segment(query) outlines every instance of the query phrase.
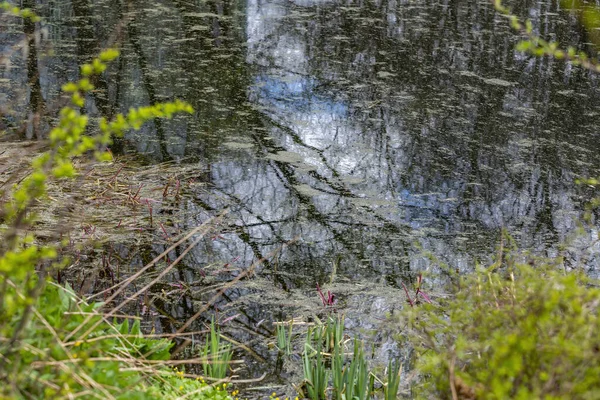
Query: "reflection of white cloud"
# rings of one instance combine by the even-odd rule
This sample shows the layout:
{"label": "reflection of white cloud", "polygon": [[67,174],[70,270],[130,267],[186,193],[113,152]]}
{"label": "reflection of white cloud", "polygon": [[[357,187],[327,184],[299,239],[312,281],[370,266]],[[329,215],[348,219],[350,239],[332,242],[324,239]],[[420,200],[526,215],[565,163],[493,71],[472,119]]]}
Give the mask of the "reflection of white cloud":
{"label": "reflection of white cloud", "polygon": [[[298,146],[288,137],[279,137],[290,150],[304,155],[306,161],[318,166],[323,162],[311,151],[307,151],[306,145],[322,149],[332,145],[337,132],[350,128],[345,126],[347,106],[340,102],[316,94],[317,80],[308,74],[307,57],[305,51],[307,45],[303,37],[296,35],[284,26],[282,21],[290,11],[289,5],[285,8],[274,2],[259,2],[255,0],[248,0],[248,52],[247,61],[266,67],[257,77],[251,93],[251,99],[260,104],[270,117],[288,127],[297,135],[305,146]],[[346,157],[353,152],[347,152],[343,164],[348,172],[356,165],[356,161]],[[297,5],[307,6],[312,5],[313,1],[307,1]]]}
{"label": "reflection of white cloud", "polygon": [[[395,69],[379,69],[375,66],[377,48],[355,46],[345,47],[341,67],[334,58],[322,55],[328,47],[318,43],[324,31],[336,31],[335,22],[321,30],[306,32],[312,27],[309,18],[299,16],[303,7],[310,7],[317,3],[310,0],[289,1],[284,3],[248,0],[247,30],[248,44],[247,61],[258,67],[249,97],[275,124],[269,133],[277,145],[302,156],[304,162],[315,166],[320,175],[351,190],[358,198],[351,201],[357,208],[368,207],[369,200],[374,199],[386,205],[385,211],[378,207],[377,212],[385,221],[399,226],[407,225],[429,237],[442,234],[454,238],[445,243],[434,240],[427,246],[445,255],[456,251],[447,249],[458,233],[488,227],[512,226],[529,236],[538,234],[529,232],[546,200],[540,195],[547,190],[554,209],[566,210],[562,213],[553,211],[550,225],[565,233],[571,216],[574,212],[569,171],[563,171],[563,176],[541,177],[537,166],[531,163],[531,149],[513,152],[516,143],[492,144],[493,150],[473,146],[468,137],[481,124],[479,94],[490,89],[506,91],[503,111],[514,118],[516,107],[533,112],[531,91],[515,87],[511,82],[490,76],[484,80],[476,63],[471,66],[474,40],[469,36],[454,38],[450,50],[444,50],[444,38],[431,39],[434,58],[448,51],[453,61],[445,67],[466,71],[460,76],[448,74],[448,86],[441,85],[439,96],[431,96],[431,88],[409,81],[403,87],[401,74]],[[385,11],[388,35],[401,40],[429,39],[421,28],[429,16],[427,7],[403,0],[389,2]],[[307,188],[332,189],[295,166],[293,170],[304,194],[314,193],[313,201],[319,209],[343,214],[335,196],[318,195]],[[469,91],[464,96],[454,93],[455,77],[459,82],[469,80]],[[326,86],[337,79],[350,83],[342,89],[327,91]],[[279,188],[272,196],[297,196],[286,188]],[[523,174],[521,164],[534,169],[530,178]],[[375,82],[354,80],[363,75],[377,77]],[[394,82],[389,91],[377,88],[383,83]],[[441,103],[424,106],[423,100],[432,98]],[[469,159],[471,151],[478,154],[476,160]],[[268,212],[261,203],[255,205],[263,212]],[[366,212],[361,218],[374,218]],[[418,11],[419,19],[411,15]],[[376,94],[385,94],[382,100]]]}

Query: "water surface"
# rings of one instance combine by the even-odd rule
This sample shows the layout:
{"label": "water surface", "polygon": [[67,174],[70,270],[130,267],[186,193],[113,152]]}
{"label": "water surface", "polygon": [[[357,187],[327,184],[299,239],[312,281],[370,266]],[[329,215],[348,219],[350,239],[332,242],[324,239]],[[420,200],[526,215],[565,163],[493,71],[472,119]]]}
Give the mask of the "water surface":
{"label": "water surface", "polygon": [[[409,283],[418,272],[429,272],[428,286],[433,292],[441,288],[440,263],[459,273],[471,269],[476,261],[489,262],[500,242],[500,231],[505,228],[523,251],[566,258],[566,265],[599,271],[597,228],[591,227],[575,240],[571,239],[591,192],[575,184],[576,178],[600,175],[600,107],[596,75],[551,58],[533,58],[514,51],[518,39],[488,1],[392,1],[283,0],[135,2],[73,0],[62,2],[39,2],[39,12],[47,18],[29,53],[15,51],[0,76],[0,104],[12,111],[2,118],[9,128],[28,115],[45,109],[51,116],[62,83],[77,78],[77,66],[114,41],[124,53],[99,83],[87,110],[93,115],[111,116],[132,106],[179,98],[190,102],[196,110],[194,116],[153,123],[119,145],[146,154],[152,160],[202,164],[204,172],[190,179],[209,182],[209,190],[190,192],[180,206],[189,218],[182,225],[190,227],[227,208],[230,218],[221,236],[197,247],[176,279],[194,281],[207,265],[225,265],[242,270],[294,238],[298,240],[261,265],[254,281],[227,293],[219,307],[230,315],[242,312],[235,322],[260,332],[261,320],[280,319],[320,308],[313,289],[318,282],[339,294],[339,307],[349,312],[348,326],[374,329],[384,314],[405,304],[400,282]],[[575,20],[552,0],[515,2],[515,13],[531,18],[543,37],[586,48],[586,36]],[[5,54],[18,41],[27,41],[18,21],[4,18],[0,41]],[[196,306],[189,298],[171,310],[180,316],[192,315]],[[25,134],[36,135],[32,127]]]}

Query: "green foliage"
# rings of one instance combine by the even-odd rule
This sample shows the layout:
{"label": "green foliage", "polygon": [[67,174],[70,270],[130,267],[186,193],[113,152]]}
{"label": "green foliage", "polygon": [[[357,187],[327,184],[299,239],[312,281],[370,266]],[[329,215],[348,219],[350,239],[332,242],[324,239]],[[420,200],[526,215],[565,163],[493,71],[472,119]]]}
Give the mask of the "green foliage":
{"label": "green foliage", "polygon": [[369,368],[364,355],[364,344],[355,338],[353,354],[351,359],[347,364],[345,361],[343,351],[340,344],[335,346],[332,362],[333,388],[333,393],[336,400],[354,399],[361,400],[365,400],[370,397],[374,386],[374,376],[370,373]]}
{"label": "green foliage", "polygon": [[227,370],[232,357],[231,345],[221,342],[221,335],[213,320],[211,322],[209,335],[207,336],[202,355],[204,360],[203,367],[205,375],[215,379],[224,379],[227,375]]}
{"label": "green foliage", "polygon": [[600,295],[599,282],[579,273],[562,273],[552,267],[519,265],[504,275],[485,270],[464,277],[460,285],[461,289],[454,297],[440,305],[425,304],[409,311],[415,333],[414,340],[420,355],[417,360],[417,366],[424,375],[424,379],[418,390],[421,398],[531,399],[535,398],[558,399],[597,399],[600,392],[600,308]]}
{"label": "green foliage", "polygon": [[[86,95],[93,90],[95,77],[105,71],[108,63],[119,56],[118,50],[108,49],[90,63],[81,67],[81,80],[64,85],[63,89],[70,97],[70,104],[60,111],[58,122],[49,134],[50,150],[33,160],[30,174],[18,185],[13,187],[8,201],[0,207],[0,220],[5,224],[0,227],[0,382],[0,398],[43,399],[47,398],[150,399],[178,398],[207,399],[231,399],[225,387],[216,387],[199,380],[191,380],[158,364],[170,358],[171,341],[143,337],[138,319],[130,326],[128,319],[120,323],[106,321],[101,313],[102,303],[89,304],[77,298],[70,288],[64,288],[52,282],[49,272],[61,268],[67,260],[61,254],[59,244],[41,245],[34,234],[26,234],[33,226],[36,217],[31,207],[43,201],[49,180],[73,178],[77,173],[72,158],[92,153],[100,160],[111,160],[111,154],[105,151],[113,137],[122,136],[128,129],[139,129],[146,121],[157,118],[169,118],[178,112],[194,112],[188,103],[177,101],[132,109],[125,115],[119,114],[112,120],[100,119],[97,135],[88,135],[88,117],[83,114]],[[16,16],[36,21],[40,19],[30,10],[17,8],[3,1],[0,8]],[[85,339],[69,342],[72,331],[82,328],[91,332]]]}
{"label": "green foliage", "polygon": [[306,393],[310,399],[316,400],[327,399],[326,390],[328,386],[328,371],[326,370],[323,352],[324,340],[324,329],[320,325],[315,328],[309,328],[307,335],[303,357],[303,367],[305,382]]}
{"label": "green foliage", "polygon": [[600,11],[597,4],[591,4],[578,0],[561,0],[560,4],[562,8],[569,10],[576,15],[588,34],[588,38],[597,48],[600,44],[600,33],[597,31],[600,26]]}
{"label": "green foliage", "polygon": [[154,384],[148,388],[147,395],[157,399],[192,399],[215,400],[233,400],[232,396],[238,392],[236,390],[230,395],[227,389],[229,385],[227,383],[215,385],[211,385],[205,382],[203,378],[190,379],[183,377],[183,372],[179,371],[174,374],[162,371],[164,372],[154,379]]}
{"label": "green foliage", "polygon": [[[326,399],[326,392],[329,386],[329,376],[333,376],[333,385],[341,384],[341,371],[343,360],[340,362],[340,354],[343,340],[344,324],[344,317],[328,317],[326,323],[324,324],[317,320],[318,324],[308,330],[303,355],[303,361],[304,381],[308,397],[313,400]],[[327,370],[325,358],[335,352],[332,362],[332,371]]]}
{"label": "green foliage", "polygon": [[276,326],[276,330],[277,346],[280,353],[287,355],[291,355],[291,343],[293,331],[293,321],[289,324],[289,328],[285,327],[285,323],[281,322]]}
{"label": "green foliage", "polygon": [[[172,344],[166,340],[155,340],[144,338],[139,330],[139,321],[135,322],[130,331],[128,321],[118,325],[111,325],[102,321],[88,341],[70,343],[65,341],[65,337],[74,329],[85,322],[87,326],[100,321],[103,317],[95,312],[100,304],[88,304],[77,299],[71,290],[52,283],[48,283],[34,305],[34,315],[28,325],[27,331],[18,346],[18,353],[12,353],[10,369],[18,375],[11,378],[18,383],[18,390],[29,398],[39,398],[66,397],[87,391],[94,392],[97,398],[112,396],[116,398],[145,398],[142,383],[143,376],[129,367],[136,364],[135,359],[143,355],[153,360],[167,360],[170,356],[169,349]],[[86,317],[90,314],[96,315],[86,323]],[[14,397],[16,393],[3,393],[8,396]]]}
{"label": "green foliage", "polygon": [[[509,19],[511,27],[526,38],[520,41],[515,48],[519,51],[524,52],[537,57],[547,56],[551,56],[557,59],[563,59],[572,63],[600,73],[600,66],[597,59],[592,59],[583,51],[579,51],[575,48],[570,46],[565,49],[561,49],[559,43],[554,41],[546,41],[534,32],[531,20],[520,21],[518,17],[511,12],[510,9],[502,4],[502,0],[494,0],[494,4],[497,11]],[[584,6],[580,1],[565,0],[561,0],[561,6],[570,10],[579,10],[581,15],[580,19],[586,30],[600,42],[600,37],[597,30],[600,25],[600,11],[592,6]]]}
{"label": "green foliage", "polygon": [[[204,381],[185,378],[182,372],[175,372],[163,367],[146,366],[146,361],[169,360],[172,341],[145,338],[141,333],[139,319],[130,326],[128,319],[119,324],[102,321],[102,315],[97,313],[100,303],[88,304],[76,297],[72,290],[49,282],[34,305],[34,315],[29,322],[27,335],[21,341],[18,353],[12,355],[9,371],[18,375],[11,377],[18,385],[18,392],[13,392],[11,387],[1,387],[0,398],[17,398],[24,397],[32,399],[65,398],[78,395],[86,398],[147,399],[173,399],[185,396],[192,399],[232,399],[225,387],[208,385]],[[69,342],[64,340],[74,328],[84,324],[86,328],[97,323],[101,322],[86,341]],[[140,373],[144,366],[152,368],[149,374]],[[92,319],[85,318],[90,314],[94,315]]]}
{"label": "green foliage", "polygon": [[354,399],[359,400],[364,400],[372,398],[377,395],[375,388],[375,380],[383,383],[383,397],[387,400],[396,399],[400,382],[400,372],[399,363],[390,361],[387,382],[380,381],[370,367],[365,356],[364,343],[356,338],[353,342],[353,350],[349,358],[345,352],[344,327],[344,317],[334,318],[330,316],[325,324],[319,322],[315,327],[309,328],[302,357],[303,361],[304,381],[299,391],[301,395],[313,400],[333,399],[338,400]]}
{"label": "green foliage", "polygon": [[397,398],[399,389],[401,374],[401,364],[397,361],[390,359],[388,366],[387,373],[387,382],[384,388],[384,396],[385,400],[394,400]]}
{"label": "green foliage", "polygon": [[35,14],[31,9],[27,8],[20,8],[10,4],[9,2],[5,1],[0,2],[0,9],[13,15],[17,17],[20,17],[24,19],[28,19],[34,22],[40,21],[40,17]]}

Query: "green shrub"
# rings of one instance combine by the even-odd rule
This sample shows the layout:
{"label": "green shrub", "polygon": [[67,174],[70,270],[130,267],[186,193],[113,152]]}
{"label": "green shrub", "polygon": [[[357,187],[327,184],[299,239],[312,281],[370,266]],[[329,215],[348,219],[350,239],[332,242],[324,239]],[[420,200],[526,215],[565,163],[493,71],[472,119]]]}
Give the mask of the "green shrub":
{"label": "green shrub", "polygon": [[488,271],[474,273],[463,278],[460,285],[461,289],[453,298],[438,305],[425,304],[409,311],[415,333],[413,339],[418,350],[417,367],[423,374],[422,381],[416,388],[420,398],[535,399],[600,399],[600,290],[597,282],[578,272],[564,273],[551,267],[520,265],[505,275]]}
{"label": "green shrub", "polygon": [[[169,350],[171,343],[166,340],[156,340],[144,338],[141,334],[138,319],[129,330],[129,322],[112,325],[102,321],[88,340],[69,343],[64,339],[73,329],[83,324],[87,327],[101,320],[102,316],[96,312],[101,304],[89,304],[77,299],[71,290],[49,282],[44,289],[34,305],[34,314],[17,346],[18,352],[12,353],[7,368],[16,374],[10,378],[17,388],[16,392],[4,386],[5,396],[16,397],[17,393],[29,398],[43,398],[66,397],[88,391],[91,398],[144,398],[143,394],[142,375],[134,368],[143,365],[135,359],[168,360],[170,356]],[[95,314],[93,318],[86,322],[86,317],[90,314]]]}
{"label": "green shrub", "polygon": [[[597,57],[590,57],[585,51],[577,50],[573,45],[563,49],[558,42],[544,39],[535,32],[532,21],[528,18],[523,22],[515,15],[511,11],[509,7],[504,6],[502,0],[493,0],[495,8],[498,12],[509,20],[511,28],[518,32],[523,39],[519,41],[516,46],[516,50],[538,57],[549,56],[553,57],[559,60],[565,60],[573,65],[577,65],[595,72],[600,72],[600,63]],[[564,10],[568,10],[579,16],[580,23],[587,32],[589,40],[597,46],[599,41],[599,37],[597,33],[600,21],[600,9],[585,2],[569,0],[560,0],[560,7]]]}

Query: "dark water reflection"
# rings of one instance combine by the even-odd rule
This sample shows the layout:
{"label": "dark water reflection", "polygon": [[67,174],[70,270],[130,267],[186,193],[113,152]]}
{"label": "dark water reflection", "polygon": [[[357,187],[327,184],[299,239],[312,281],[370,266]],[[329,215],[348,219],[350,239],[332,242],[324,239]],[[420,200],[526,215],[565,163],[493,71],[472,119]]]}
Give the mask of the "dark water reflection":
{"label": "dark water reflection", "polygon": [[[61,84],[76,77],[77,66],[116,36],[124,55],[100,84],[89,111],[109,116],[135,105],[181,97],[197,109],[195,117],[157,123],[127,139],[127,144],[157,160],[173,159],[205,164],[211,191],[198,193],[180,206],[192,215],[189,226],[226,207],[233,221],[221,239],[205,243],[188,259],[189,279],[204,265],[234,261],[234,266],[245,267],[296,236],[301,239],[264,264],[259,276],[271,284],[234,290],[227,299],[235,304],[242,299],[248,326],[255,325],[272,305],[291,304],[301,308],[297,290],[311,292],[316,282],[330,282],[333,264],[339,262],[332,288],[345,295],[344,304],[356,314],[348,323],[372,328],[374,316],[393,308],[401,294],[397,285],[420,271],[437,271],[428,254],[460,271],[471,269],[475,260],[488,260],[499,241],[501,228],[507,228],[521,247],[543,255],[558,255],[558,244],[571,237],[588,195],[573,182],[578,177],[600,175],[598,76],[549,58],[532,58],[513,51],[517,39],[487,1],[388,1],[285,0],[134,2],[73,0],[69,2],[38,2],[48,21],[44,26],[46,38],[39,38],[37,72],[26,69],[29,61],[14,53],[11,68],[2,70],[2,105],[12,104],[14,112],[3,121],[8,125],[40,107],[40,94],[47,104],[55,99]],[[558,9],[554,1],[523,1],[515,4],[515,13],[532,18],[541,36],[585,47],[585,36],[572,17]],[[571,266],[583,260],[586,268],[598,271],[597,230],[590,229],[561,252]],[[21,27],[12,21],[0,35],[5,50],[18,37]],[[378,290],[362,292],[367,282]],[[317,305],[315,298],[303,306],[308,309]]]}

